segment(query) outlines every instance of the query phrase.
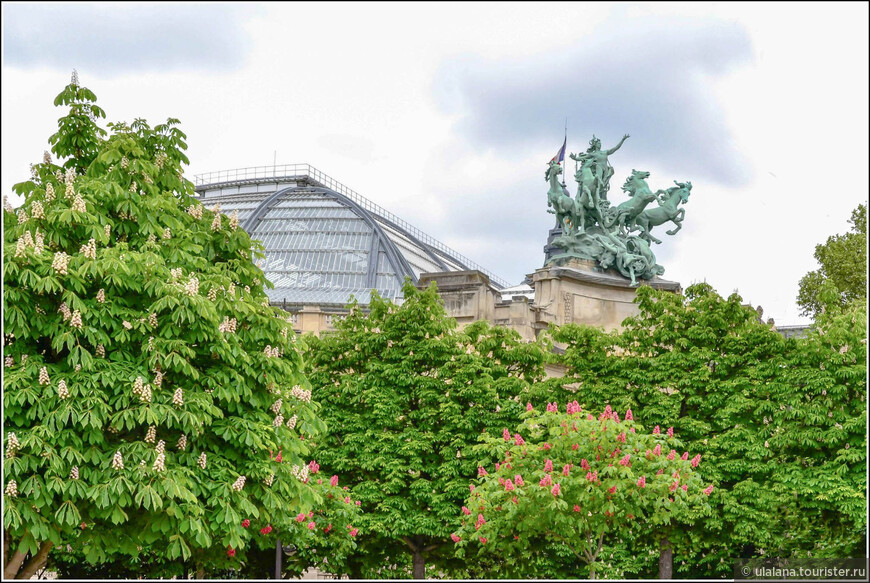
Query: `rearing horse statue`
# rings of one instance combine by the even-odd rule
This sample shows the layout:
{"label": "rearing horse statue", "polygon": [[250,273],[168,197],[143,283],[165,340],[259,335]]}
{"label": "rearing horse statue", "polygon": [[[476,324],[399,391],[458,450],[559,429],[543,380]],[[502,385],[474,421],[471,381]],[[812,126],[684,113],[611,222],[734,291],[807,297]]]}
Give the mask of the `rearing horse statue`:
{"label": "rearing horse statue", "polygon": [[609,220],[605,225],[608,229],[616,223],[622,229],[626,224],[631,225],[648,204],[657,198],[656,194],[651,191],[646,181],[650,174],[646,171],[638,171],[633,169],[631,175],[626,180],[622,188],[631,198],[615,207],[607,213]]}
{"label": "rearing horse statue", "polygon": [[[583,210],[578,210],[578,206],[582,208],[567,192],[559,182],[558,177],[562,172],[561,165],[554,161],[550,161],[549,167],[545,173],[545,178],[550,182],[550,187],[547,194],[548,198],[548,206],[553,208],[547,211],[555,214],[558,222],[565,233],[570,233],[578,226],[582,233],[584,216]],[[580,225],[573,224],[578,214],[580,217]]]}
{"label": "rearing horse statue", "polygon": [[630,231],[640,229],[640,237],[656,243],[662,242],[650,234],[651,228],[669,221],[676,223],[676,228],[665,232],[669,235],[673,235],[681,229],[681,224],[685,214],[685,210],[677,206],[681,203],[687,203],[692,186],[691,182],[682,183],[674,181],[677,186],[669,188],[664,193],[657,197],[660,206],[654,209],[646,210],[639,214],[628,227]]}

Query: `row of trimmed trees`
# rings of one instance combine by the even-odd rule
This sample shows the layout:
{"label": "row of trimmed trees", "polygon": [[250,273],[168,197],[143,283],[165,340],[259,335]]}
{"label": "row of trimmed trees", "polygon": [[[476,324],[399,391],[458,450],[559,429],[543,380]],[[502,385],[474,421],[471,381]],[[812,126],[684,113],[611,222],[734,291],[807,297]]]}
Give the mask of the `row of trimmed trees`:
{"label": "row of trimmed trees", "polygon": [[[614,333],[569,324],[530,344],[510,330],[479,322],[459,330],[433,288],[420,291],[407,282],[401,306],[374,296],[366,312],[355,305],[333,335],[296,339],[285,314],[268,306],[263,272],[252,262],[263,249],[238,227],[238,220],[203,209],[183,175],[185,138],[174,119],[152,128],[142,120],[99,128],[103,112],[75,77],[55,102],[71,108],[50,140],[52,151],[15,190],[25,198],[19,209],[4,208],[4,576],[26,578],[47,567],[72,577],[267,577],[278,540],[298,548],[284,575],[311,567],[356,578],[415,577],[569,577],[730,576],[732,558],[759,556],[843,557],[863,549],[865,537],[865,300],[841,293],[823,274],[810,293],[818,309],[816,326],[806,339],[783,339],[735,295],[724,300],[706,285],[691,286],[683,296],[640,288],[637,315]],[[543,367],[549,360],[566,368],[565,377],[546,380]],[[560,357],[550,349],[553,341],[566,349]]]}

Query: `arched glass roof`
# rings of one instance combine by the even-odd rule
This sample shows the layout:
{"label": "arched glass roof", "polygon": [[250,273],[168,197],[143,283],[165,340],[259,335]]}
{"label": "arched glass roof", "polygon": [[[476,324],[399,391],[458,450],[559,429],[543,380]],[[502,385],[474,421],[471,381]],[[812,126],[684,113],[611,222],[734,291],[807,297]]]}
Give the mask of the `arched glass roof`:
{"label": "arched glass roof", "polygon": [[451,249],[306,164],[235,170],[196,176],[196,189],[204,206],[212,209],[219,203],[221,212],[228,214],[237,211],[241,227],[264,245],[266,257],[261,266],[274,288],[266,291],[272,304],[291,304],[345,305],[353,295],[363,304],[369,304],[371,290],[376,289],[381,296],[395,300],[401,300],[401,286],[406,275],[416,282],[422,273],[477,269],[487,274],[495,288],[506,287],[506,283]]}

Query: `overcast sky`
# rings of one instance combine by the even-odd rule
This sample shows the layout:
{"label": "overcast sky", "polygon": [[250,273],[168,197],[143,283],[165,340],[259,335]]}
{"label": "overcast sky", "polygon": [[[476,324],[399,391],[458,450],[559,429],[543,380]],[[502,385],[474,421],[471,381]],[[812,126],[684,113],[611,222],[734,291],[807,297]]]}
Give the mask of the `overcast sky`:
{"label": "overcast sky", "polygon": [[812,251],[831,234],[847,232],[850,213],[868,195],[868,3],[612,4],[110,4],[6,4],[2,5],[2,191],[18,206],[10,186],[29,177],[28,164],[39,161],[63,111],[51,104],[74,68],[113,122],[143,117],[155,124],[177,116],[189,138],[190,174],[267,164],[307,162],[513,283],[543,265],[543,246],[554,219],[547,211],[545,165],[561,145],[567,116],[569,153],[583,150],[594,133],[608,149],[626,132],[632,136],[610,160],[615,169],[610,199],[624,200],[618,188],[632,169],[649,170],[652,189],[667,188],[676,180],[694,183],[682,230],[673,238],[656,229],[663,243],[654,248],[667,278],[684,285],[705,280],[725,296],[736,291],[782,325],[806,322],[795,303],[800,277],[817,266]]}

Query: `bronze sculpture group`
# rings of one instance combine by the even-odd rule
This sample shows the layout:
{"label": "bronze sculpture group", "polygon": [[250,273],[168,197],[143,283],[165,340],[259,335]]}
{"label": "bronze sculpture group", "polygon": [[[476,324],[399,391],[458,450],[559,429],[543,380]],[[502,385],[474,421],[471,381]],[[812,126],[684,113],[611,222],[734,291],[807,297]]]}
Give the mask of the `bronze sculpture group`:
{"label": "bronze sculpture group", "polygon": [[[614,266],[623,276],[631,279],[631,286],[639,285],[637,279],[650,279],[665,272],[658,263],[649,245],[662,242],[651,234],[652,228],[672,221],[677,226],[666,233],[673,236],[680,229],[686,211],[678,205],[687,202],[692,186],[691,182],[675,182],[675,187],[652,192],[646,181],[650,172],[633,170],[621,188],[630,197],[626,202],[613,206],[608,199],[609,182],[614,173],[608,157],[618,150],[630,135],[626,134],[615,147],[602,151],[600,139],[593,137],[586,152],[569,155],[575,162],[575,179],[578,185],[576,197],[572,197],[559,179],[563,166],[555,159],[551,161],[545,175],[550,185],[548,193],[548,212],[555,214],[562,233],[552,241],[552,245],[564,251],[551,257],[548,264],[562,264],[571,259],[594,260],[603,271]],[[646,208],[653,200],[659,205],[655,208]]]}

